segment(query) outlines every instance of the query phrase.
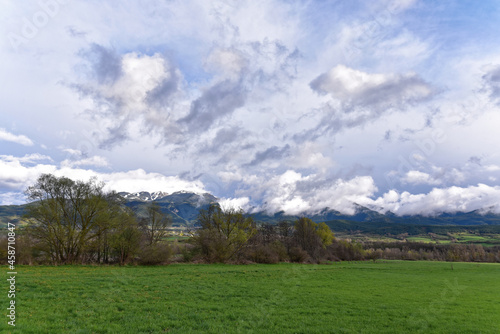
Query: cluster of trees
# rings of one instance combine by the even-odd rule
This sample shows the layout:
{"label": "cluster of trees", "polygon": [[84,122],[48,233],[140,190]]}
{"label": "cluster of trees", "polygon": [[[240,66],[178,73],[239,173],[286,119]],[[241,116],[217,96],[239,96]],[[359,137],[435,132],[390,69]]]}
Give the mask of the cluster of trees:
{"label": "cluster of trees", "polygon": [[[277,224],[257,224],[240,210],[230,209],[223,210],[219,205],[212,205],[206,210],[201,210],[198,219],[198,227],[191,238],[182,244],[167,241],[167,229],[171,222],[170,218],[162,213],[158,205],[152,202],[140,216],[128,209],[116,193],[104,191],[104,184],[92,179],[86,182],[46,174],[39,177],[36,184],[27,189],[26,194],[31,201],[27,214],[30,224],[17,235],[17,264],[50,263],[56,264],[87,263],[105,264],[112,263],[163,264],[171,261],[198,262],[228,262],[239,263],[254,262],[261,263],[343,261],[381,259],[463,261],[500,262],[500,247],[484,247],[480,245],[440,245],[405,242],[369,242],[359,243],[346,240],[337,240],[328,226],[324,223],[318,224],[303,216],[294,222],[282,221]],[[6,260],[7,239],[0,240],[0,259]]]}
{"label": "cluster of trees", "polygon": [[65,177],[59,177],[49,174],[44,174],[39,177],[35,185],[29,187],[26,191],[26,195],[32,202],[27,208],[26,216],[30,223],[17,238],[18,263],[43,263],[48,262],[58,264],[81,263],[118,263],[123,264],[133,260],[146,264],[161,263],[170,256],[170,248],[162,241],[166,234],[166,227],[170,225],[170,218],[162,214],[160,208],[153,202],[147,209],[147,213],[142,217],[138,217],[122,203],[120,196],[113,192],[104,192],[104,184],[92,179],[87,182],[75,181]]}
{"label": "cluster of trees", "polygon": [[188,259],[196,259],[208,262],[240,262],[249,261],[261,263],[275,263],[285,261],[303,262],[308,261],[318,261],[325,256],[328,247],[334,241],[334,235],[327,225],[323,223],[318,224],[307,218],[300,218],[292,224],[286,221],[281,222],[276,225],[264,224],[257,227],[251,217],[246,217],[241,210],[237,211],[233,209],[223,210],[217,205],[213,205],[207,210],[202,210],[198,219],[200,227],[192,241],[193,245]]}
{"label": "cluster of trees", "polygon": [[[241,211],[230,209],[224,210],[218,205],[211,205],[208,210],[201,210],[198,219],[198,228],[191,239],[183,245],[173,245],[167,241],[167,228],[171,222],[170,218],[162,213],[159,206],[153,202],[148,206],[146,213],[139,217],[124,205],[120,196],[113,192],[104,192],[104,184],[92,179],[87,182],[73,180],[48,174],[40,176],[35,184],[25,191],[31,203],[27,208],[26,218],[31,222],[18,236],[18,263],[52,263],[57,264],[90,263],[103,264],[114,263],[123,264],[132,262],[142,264],[161,264],[171,260],[173,253],[180,254],[183,261],[224,262],[235,262],[250,261],[271,263],[282,261],[317,261],[325,256],[334,240],[333,234],[325,223],[317,224],[306,218],[300,218],[294,223],[282,222],[276,226],[270,225],[257,226],[255,222]],[[1,245],[7,240],[0,240]]]}
{"label": "cluster of trees", "polygon": [[378,258],[396,260],[428,260],[443,261],[466,262],[500,262],[500,247],[484,247],[479,244],[448,244],[444,245],[440,244],[409,242],[364,242],[363,247],[366,255],[372,258]]}

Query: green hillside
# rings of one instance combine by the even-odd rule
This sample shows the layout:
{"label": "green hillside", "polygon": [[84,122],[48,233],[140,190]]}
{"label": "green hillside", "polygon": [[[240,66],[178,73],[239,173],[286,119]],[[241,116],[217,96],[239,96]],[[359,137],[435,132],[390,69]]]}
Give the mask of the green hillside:
{"label": "green hillside", "polygon": [[26,224],[26,221],[22,218],[25,213],[25,209],[26,205],[8,205],[6,206],[0,206],[0,228],[5,228],[9,222],[17,224],[18,226],[22,226]]}

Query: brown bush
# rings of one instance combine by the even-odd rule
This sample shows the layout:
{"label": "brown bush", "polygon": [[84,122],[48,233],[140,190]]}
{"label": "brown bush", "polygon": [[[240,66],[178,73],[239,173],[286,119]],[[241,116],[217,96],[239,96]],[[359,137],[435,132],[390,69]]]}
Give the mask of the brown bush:
{"label": "brown bush", "polygon": [[158,243],[156,244],[143,246],[139,253],[139,257],[138,262],[141,265],[154,265],[165,264],[169,262],[171,255],[172,257],[172,251],[168,244],[162,243]]}
{"label": "brown bush", "polygon": [[251,251],[250,252],[250,259],[255,262],[258,263],[268,263],[266,264],[278,263],[280,259],[279,256],[276,251],[272,249],[271,245],[258,245]]}
{"label": "brown bush", "polygon": [[295,262],[302,263],[306,262],[309,258],[309,254],[306,251],[299,247],[292,247],[290,250],[289,255],[290,261]]}

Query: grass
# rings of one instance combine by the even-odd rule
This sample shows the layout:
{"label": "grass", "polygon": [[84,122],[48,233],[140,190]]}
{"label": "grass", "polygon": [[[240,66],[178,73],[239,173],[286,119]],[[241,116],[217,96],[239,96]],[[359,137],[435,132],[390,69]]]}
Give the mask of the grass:
{"label": "grass", "polygon": [[413,242],[431,243],[435,243],[436,242],[429,237],[407,237],[406,240]]}
{"label": "grass", "polygon": [[[279,264],[275,265],[209,265],[181,264],[153,267],[77,266],[39,267],[19,266],[17,278],[17,324],[14,333],[274,333],[500,333],[500,264],[424,262],[390,262],[337,263],[330,265]],[[0,326],[0,331],[9,333],[5,316]],[[4,298],[2,309],[6,309],[8,301]]]}
{"label": "grass", "polygon": [[439,244],[480,244],[487,247],[500,246],[500,234],[484,234],[480,235],[469,233],[459,232],[461,233],[443,234],[436,234],[432,237],[428,234],[424,234],[408,236],[405,236],[404,239],[400,238],[392,238],[385,236],[373,234],[355,234],[353,235],[345,233],[337,233],[337,237],[341,239],[351,239],[355,241],[364,241],[387,242],[401,242],[405,240],[412,242],[432,243]]}

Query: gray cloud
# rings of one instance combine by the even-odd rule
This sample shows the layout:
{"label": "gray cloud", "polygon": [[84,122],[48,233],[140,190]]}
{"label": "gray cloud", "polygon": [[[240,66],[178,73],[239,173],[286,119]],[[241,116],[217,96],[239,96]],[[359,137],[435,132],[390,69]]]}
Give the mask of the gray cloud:
{"label": "gray cloud", "polygon": [[478,165],[479,166],[483,165],[482,164],[482,158],[477,156],[471,156],[468,161],[469,163]]}
{"label": "gray cloud", "polygon": [[[135,52],[118,55],[115,51],[94,43],[80,55],[89,63],[89,80],[72,84],[71,87],[77,91],[84,97],[91,97],[95,107],[86,113],[95,121],[117,122],[124,123],[101,131],[98,146],[109,149],[129,139],[127,133],[128,123],[139,120],[140,131],[145,134],[157,133],[161,136],[158,145],[173,144],[176,152],[186,152],[187,136],[191,147],[198,147],[216,152],[214,145],[221,146],[215,142],[212,146],[197,142],[196,138],[217,126],[225,119],[249,102],[261,101],[280,92],[284,92],[296,77],[298,60],[301,56],[297,48],[290,52],[286,46],[277,40],[249,41],[240,41],[237,36],[231,47],[214,46],[205,59],[205,70],[212,75],[211,80],[197,99],[188,101],[181,85],[184,79],[180,70],[174,66],[165,56],[157,54],[150,56]],[[219,141],[222,136],[228,137],[230,132],[220,132],[214,140]],[[225,152],[222,157],[218,157],[213,161],[226,161]],[[188,113],[183,112],[187,101],[190,105]],[[247,137],[254,135],[253,130],[247,131]],[[248,141],[239,141],[240,145],[248,145]]]}
{"label": "gray cloud", "polygon": [[351,112],[363,107],[369,107],[379,113],[391,108],[403,109],[408,105],[427,99],[437,93],[430,85],[417,75],[412,73],[403,75],[385,74],[369,74],[342,66],[337,67],[326,73],[320,75],[310,83],[310,87],[315,91],[321,94],[328,94],[342,102],[343,112]]}
{"label": "gray cloud", "polygon": [[199,153],[204,154],[210,154],[220,152],[222,148],[240,139],[245,138],[248,132],[242,128],[238,126],[232,127],[225,127],[217,131],[217,132],[213,140],[209,143],[204,144],[199,150]]}
{"label": "gray cloud", "polygon": [[191,105],[190,111],[188,115],[177,122],[188,126],[190,132],[202,132],[208,129],[220,118],[231,113],[238,108],[243,106],[247,96],[247,92],[240,82],[234,82],[229,80],[225,80],[216,84],[205,91],[201,97],[194,101]]}
{"label": "gray cloud", "polygon": [[121,144],[129,138],[127,127],[127,122],[123,121],[117,125],[113,127],[107,128],[107,132],[104,139],[99,143],[99,148],[109,150],[116,146]]}
{"label": "gray cloud", "polygon": [[308,140],[312,140],[314,141],[323,136],[328,135],[335,135],[345,129],[354,128],[365,124],[371,120],[377,119],[382,114],[374,110],[362,110],[356,113],[353,113],[347,118],[344,109],[336,108],[329,104],[327,104],[322,109],[324,116],[319,121],[315,127],[303,131],[295,134],[292,137],[295,142],[299,143]]}
{"label": "gray cloud", "polygon": [[159,108],[170,105],[173,99],[172,99],[175,94],[179,92],[180,78],[174,67],[170,67],[168,70],[168,77],[164,79],[152,90],[147,92],[146,101],[150,106],[154,107]]}
{"label": "gray cloud", "polygon": [[[279,41],[265,41],[263,42],[256,42],[250,43],[250,49],[253,55],[252,58],[257,58],[261,59],[262,64],[257,64],[261,66],[254,69],[253,73],[250,76],[250,81],[259,89],[266,88],[273,92],[284,91],[288,85],[296,79],[297,71],[297,64],[302,56],[298,48],[291,51]],[[267,65],[271,59],[272,66]]]}
{"label": "gray cloud", "polygon": [[[467,12],[467,5],[459,8],[449,1],[436,7],[428,2],[402,14],[403,7],[420,2],[411,0],[353,1],[127,1],[116,7],[92,0],[65,7],[64,14],[27,39],[17,22],[25,16],[31,21],[34,12],[20,1],[5,9],[5,16],[14,19],[0,28],[12,45],[12,33],[26,41],[17,47],[0,49],[2,71],[8,83],[0,98],[5,131],[0,134],[2,155],[37,153],[54,156],[54,163],[29,158],[30,162],[2,160],[0,177],[10,184],[35,179],[39,171],[52,172],[61,169],[61,161],[71,160],[65,172],[89,162],[105,165],[92,157],[101,156],[109,162],[109,172],[129,173],[135,190],[166,190],[171,180],[160,183],[161,176],[147,173],[153,170],[172,175],[188,170],[219,197],[246,196],[257,204],[267,201],[276,209],[352,208],[351,202],[368,203],[374,193],[382,194],[393,188],[401,195],[393,207],[412,205],[421,198],[403,192],[424,195],[435,187],[461,187],[481,183],[498,186],[500,179],[499,132],[494,128],[500,121],[497,105],[500,101],[500,62],[484,70],[498,52],[496,25],[454,25],[456,15],[467,16],[476,22],[495,22],[492,11]],[[446,136],[424,154],[429,164],[413,162],[413,152],[432,139],[433,129],[442,129]],[[436,25],[432,31],[420,29],[423,18],[433,11]],[[60,87],[56,82],[71,82],[82,99]],[[61,141],[78,156],[54,152]],[[420,207],[424,209],[440,199],[439,192]],[[431,83],[448,88],[434,100],[436,89]],[[452,54],[441,45],[461,45]],[[396,169],[394,177],[407,183],[384,178]],[[461,200],[453,197],[444,208]],[[485,188],[473,196],[495,190]],[[399,156],[411,162],[403,166]],[[410,68],[420,73],[406,73]]]}
{"label": "gray cloud", "polygon": [[216,136],[212,142],[213,147],[219,147],[234,141],[238,136],[242,134],[242,128],[238,127],[234,127],[232,128],[228,128],[230,129],[224,128],[222,129],[217,132]]}
{"label": "gray cloud", "polygon": [[122,68],[121,62],[121,58],[114,50],[106,48],[98,44],[93,43],[90,48],[82,53],[82,54],[90,63],[92,67],[92,71],[96,78],[100,84],[107,84],[115,82],[123,73]]}
{"label": "gray cloud", "polygon": [[500,105],[500,65],[498,65],[494,67],[487,73],[482,77],[486,85],[486,87],[490,94],[490,98],[498,104]]}
{"label": "gray cloud", "polygon": [[248,166],[254,166],[259,164],[265,161],[266,160],[278,160],[283,158],[289,155],[290,153],[290,145],[288,144],[282,147],[273,146],[263,151],[258,152],[256,153],[254,158],[251,162],[246,165]]}
{"label": "gray cloud", "polygon": [[90,98],[94,105],[84,113],[95,122],[107,124],[114,123],[112,127],[104,127],[94,131],[99,147],[105,149],[110,149],[130,139],[128,133],[129,123],[135,121],[140,121],[143,133],[150,133],[156,131],[162,134],[163,138],[162,142],[181,142],[180,136],[181,130],[171,119],[170,110],[174,108],[180,91],[181,74],[164,55],[156,54],[151,56],[133,52],[120,55],[113,50],[94,43],[89,48],[79,53],[88,64],[87,80],[68,85],[84,98]]}
{"label": "gray cloud", "polygon": [[87,33],[83,31],[81,31],[72,26],[68,26],[70,27],[67,27],[67,33],[73,37],[77,38],[86,37],[87,35]]}
{"label": "gray cloud", "polygon": [[255,145],[252,142],[253,138],[250,132],[240,126],[234,126],[226,125],[225,127],[218,130],[213,139],[204,142],[198,145],[195,155],[202,156],[204,160],[211,160],[210,165],[214,167],[218,167],[233,163],[238,160],[237,156],[247,156],[251,153],[245,151],[253,149]]}
{"label": "gray cloud", "polygon": [[339,65],[328,72],[320,75],[310,83],[310,88],[321,95],[328,95],[333,98],[321,108],[324,115],[315,127],[305,130],[301,133],[293,135],[296,142],[308,139],[314,140],[326,134],[335,134],[346,128],[352,128],[364,125],[368,122],[379,118],[384,114],[396,111],[404,111],[410,106],[426,101],[437,94],[436,90],[416,74],[370,74]]}
{"label": "gray cloud", "polygon": [[391,130],[387,130],[384,135],[384,140],[388,142],[391,142],[392,141],[393,133]]}

